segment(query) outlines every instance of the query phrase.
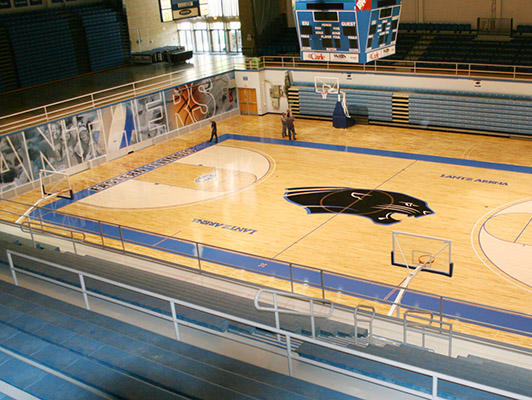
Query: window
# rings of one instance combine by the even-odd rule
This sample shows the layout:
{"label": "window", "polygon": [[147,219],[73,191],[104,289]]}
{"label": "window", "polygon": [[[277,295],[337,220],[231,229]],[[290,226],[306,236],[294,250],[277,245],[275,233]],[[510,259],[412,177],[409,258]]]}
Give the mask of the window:
{"label": "window", "polygon": [[225,31],[222,26],[222,29],[213,29],[210,31],[211,33],[212,52],[225,52],[226,50],[226,44]]}
{"label": "window", "polygon": [[241,52],[242,47],[241,30],[239,18],[238,0],[200,0],[200,4],[203,15],[177,24],[179,44],[185,48],[200,52]]}

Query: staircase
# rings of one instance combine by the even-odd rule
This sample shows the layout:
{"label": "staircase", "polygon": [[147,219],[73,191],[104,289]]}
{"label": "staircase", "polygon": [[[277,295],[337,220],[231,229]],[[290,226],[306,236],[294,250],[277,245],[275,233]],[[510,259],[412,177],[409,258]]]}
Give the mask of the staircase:
{"label": "staircase", "polygon": [[435,35],[428,34],[426,35],[422,35],[415,44],[405,58],[406,60],[417,61],[421,59],[426,50],[435,38]]}
{"label": "staircase", "polygon": [[85,74],[91,71],[90,69],[89,58],[87,47],[87,42],[85,32],[82,25],[81,20],[76,14],[66,9],[62,10],[59,10],[58,13],[63,16],[68,23],[72,37],[74,48],[74,52],[79,74]]}
{"label": "staircase", "polygon": [[15,64],[11,47],[7,28],[0,26],[0,92],[5,92],[17,89],[18,87],[18,82],[17,73],[15,68]]}
{"label": "staircase", "polygon": [[392,108],[393,124],[409,124],[409,93],[394,93],[392,99]]}
{"label": "staircase", "polygon": [[291,111],[293,115],[300,116],[299,95],[299,91],[298,87],[291,86],[288,90],[287,96],[288,100],[289,108]]}

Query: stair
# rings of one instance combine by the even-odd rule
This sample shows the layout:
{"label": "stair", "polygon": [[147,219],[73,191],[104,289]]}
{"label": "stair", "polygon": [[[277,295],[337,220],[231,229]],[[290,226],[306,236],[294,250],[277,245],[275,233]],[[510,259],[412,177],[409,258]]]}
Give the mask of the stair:
{"label": "stair", "polygon": [[17,89],[19,87],[18,82],[17,72],[15,68],[15,63],[8,33],[8,29],[0,25],[0,79],[1,87],[0,92],[6,92]]}
{"label": "stair", "polygon": [[288,95],[287,93],[288,99],[289,109],[290,109],[293,115],[297,115],[298,116],[300,115],[299,98],[299,91],[298,87],[291,86],[288,90]]}
{"label": "stair", "polygon": [[435,38],[435,35],[426,34],[421,36],[416,43],[412,48],[405,58],[405,59],[413,61],[417,61],[421,59],[426,50]]}
{"label": "stair", "polygon": [[409,93],[394,93],[392,99],[392,108],[393,124],[409,124]]}
{"label": "stair", "polygon": [[59,14],[63,16],[68,23],[72,37],[74,48],[74,52],[76,60],[79,75],[80,74],[85,74],[90,72],[89,56],[87,48],[88,48],[85,32],[82,25],[81,18],[71,11],[67,9],[57,11]]}

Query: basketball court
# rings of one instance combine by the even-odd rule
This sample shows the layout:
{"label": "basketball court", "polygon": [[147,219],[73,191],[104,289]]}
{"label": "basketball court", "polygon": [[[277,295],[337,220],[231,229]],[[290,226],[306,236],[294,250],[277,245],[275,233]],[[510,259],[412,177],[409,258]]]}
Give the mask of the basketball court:
{"label": "basketball court", "polygon": [[[291,263],[396,286],[401,285],[414,268],[424,262],[424,270],[409,283],[410,289],[529,314],[532,297],[532,167],[504,162],[504,155],[494,162],[473,157],[452,157],[456,146],[471,154],[483,146],[508,145],[508,152],[517,151],[519,146],[530,147],[530,142],[489,137],[475,137],[477,144],[466,147],[472,136],[394,128],[358,125],[347,130],[333,129],[329,122],[297,120],[298,141],[282,140],[277,116],[253,117],[240,116],[219,123],[220,143],[211,145],[203,141],[209,138],[207,128],[168,141],[71,177],[74,200],[56,200],[51,207],[71,216],[60,221],[74,227],[87,227],[93,219],[155,236],[137,234],[133,248],[146,250],[154,243],[173,238],[278,261]],[[153,251],[154,256],[179,263],[184,259]],[[33,204],[38,193],[29,193],[15,200]],[[227,275],[248,279],[254,276],[229,269]],[[424,135],[434,143],[416,143]],[[264,284],[264,277],[258,276],[257,280]]]}

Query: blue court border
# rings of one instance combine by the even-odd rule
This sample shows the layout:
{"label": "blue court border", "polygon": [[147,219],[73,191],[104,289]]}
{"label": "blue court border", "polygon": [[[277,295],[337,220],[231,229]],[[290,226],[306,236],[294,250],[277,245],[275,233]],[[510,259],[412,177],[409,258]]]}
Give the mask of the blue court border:
{"label": "blue court border", "polygon": [[[129,228],[120,228],[116,225],[99,222],[54,212],[67,205],[91,195],[97,192],[86,189],[74,194],[73,200],[60,199],[40,210],[32,213],[33,217],[39,217],[48,222],[74,227],[89,233],[100,234],[109,239],[122,240],[127,243],[152,247],[156,246],[158,250],[195,258],[199,249],[202,260],[215,262],[239,269],[244,269],[286,280],[292,279],[296,282],[319,288],[324,284],[327,290],[337,291],[359,297],[370,297],[385,300],[397,294],[397,290],[392,286],[310,269],[268,259],[233,252],[203,245],[197,246],[190,242]],[[406,292],[401,304],[413,307],[418,307],[484,326],[494,325],[510,331],[515,330],[521,331],[526,336],[532,337],[532,315],[513,313],[464,302],[454,299],[446,299],[426,293]],[[532,167],[527,167],[514,165],[392,151],[300,141],[231,134],[224,134],[219,136],[219,143],[231,140],[265,143],[369,155],[473,167],[487,169],[532,174]],[[207,141],[187,149],[198,151],[211,146]]]}

